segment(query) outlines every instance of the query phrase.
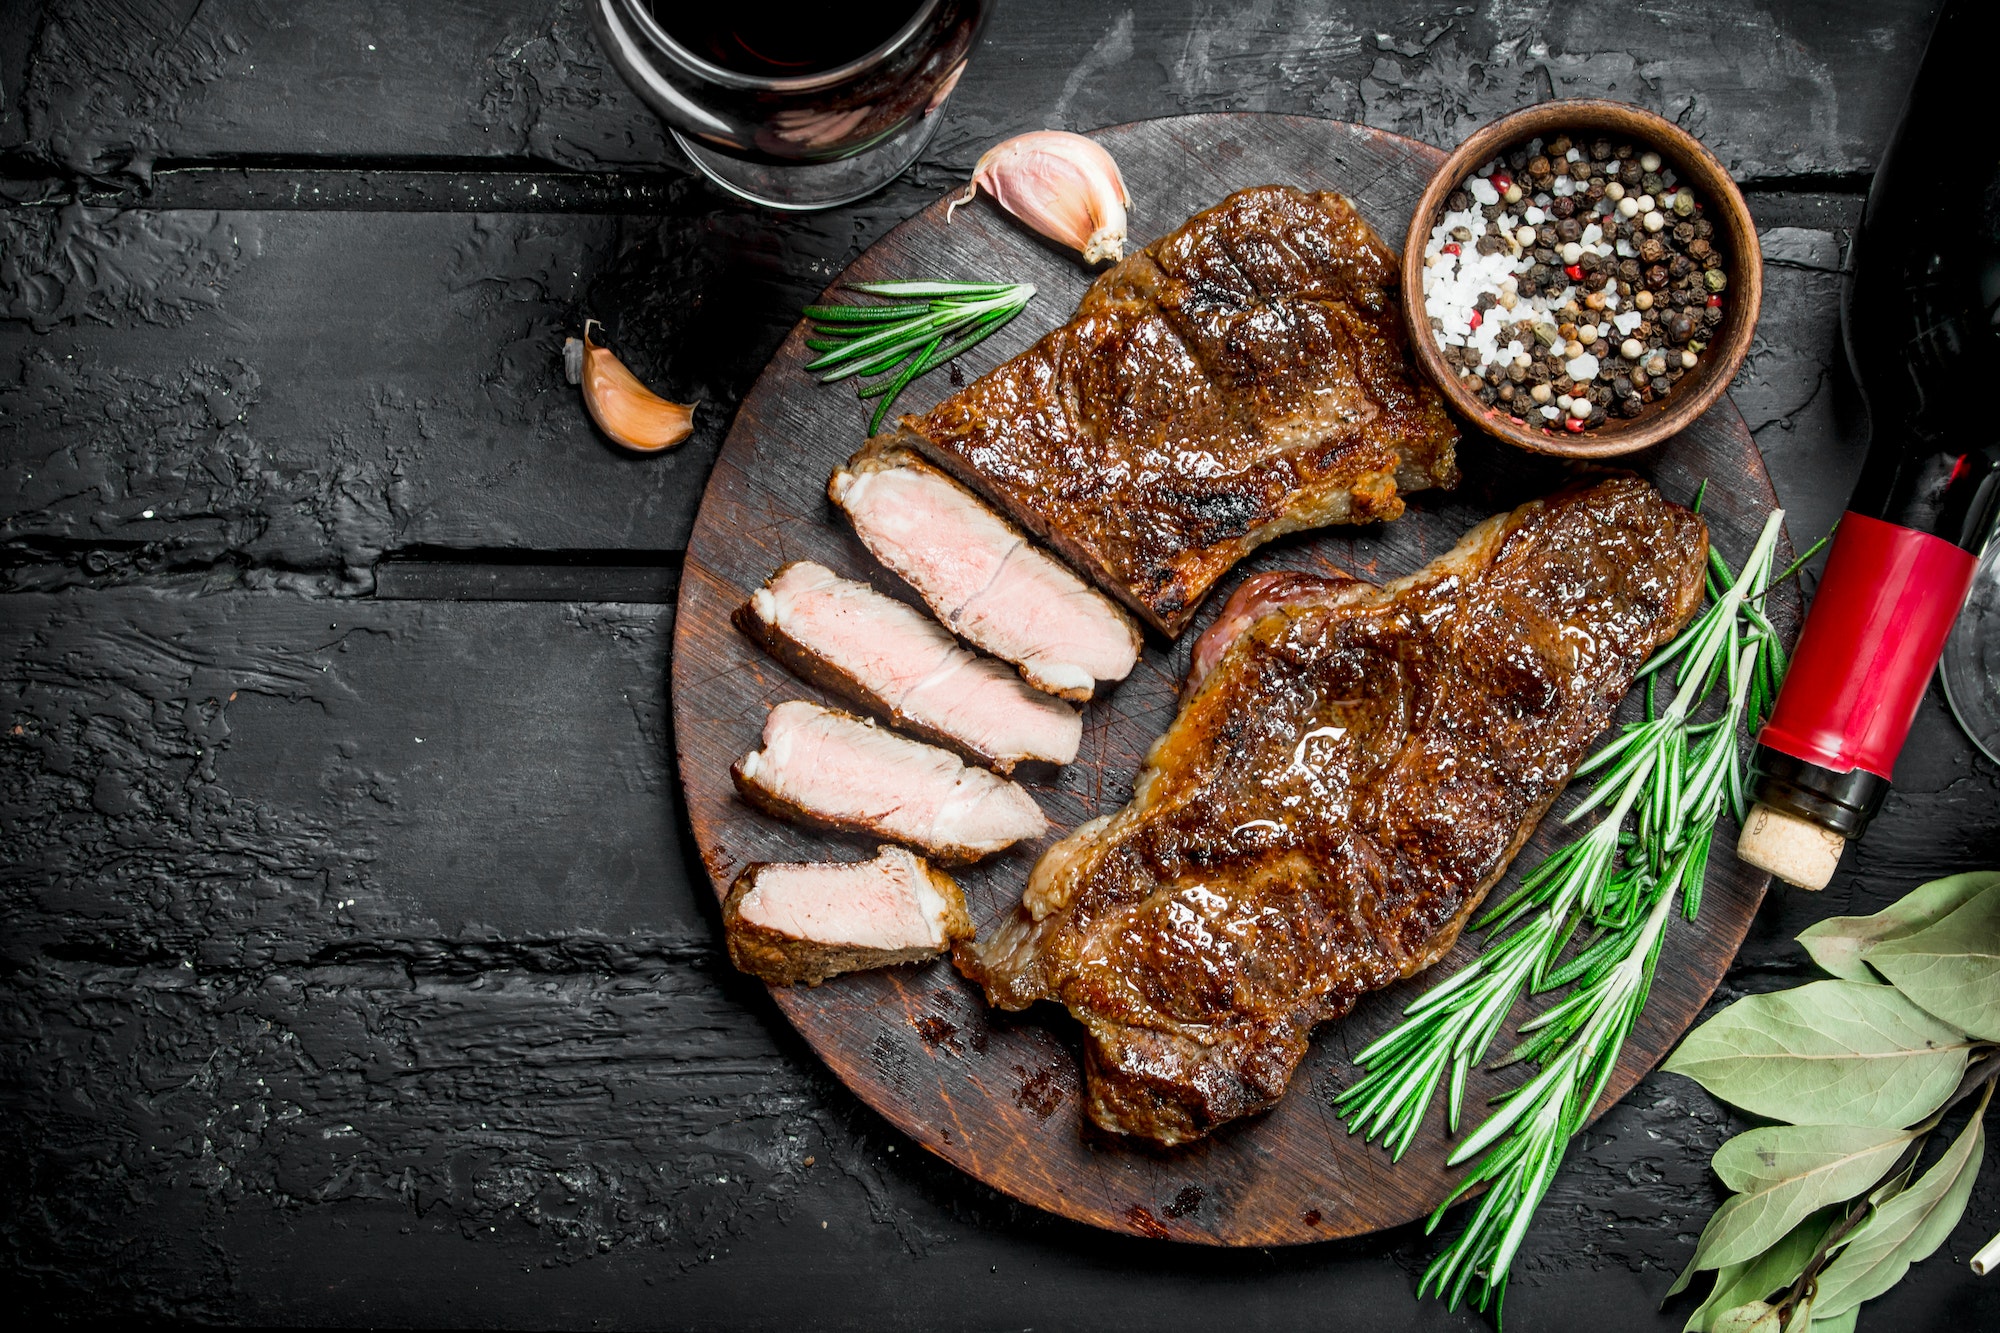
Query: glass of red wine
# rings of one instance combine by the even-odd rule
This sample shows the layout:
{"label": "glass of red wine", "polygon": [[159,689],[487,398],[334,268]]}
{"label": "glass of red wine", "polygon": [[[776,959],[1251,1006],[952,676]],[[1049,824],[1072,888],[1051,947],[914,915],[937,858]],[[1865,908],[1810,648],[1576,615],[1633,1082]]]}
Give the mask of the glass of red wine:
{"label": "glass of red wine", "polygon": [[991,8],[990,0],[630,0],[591,0],[590,14],[606,52],[627,81],[666,122],[674,138],[697,168],[729,192],[767,207],[795,210],[823,208],[860,198],[886,184],[916,160],[933,131]]}

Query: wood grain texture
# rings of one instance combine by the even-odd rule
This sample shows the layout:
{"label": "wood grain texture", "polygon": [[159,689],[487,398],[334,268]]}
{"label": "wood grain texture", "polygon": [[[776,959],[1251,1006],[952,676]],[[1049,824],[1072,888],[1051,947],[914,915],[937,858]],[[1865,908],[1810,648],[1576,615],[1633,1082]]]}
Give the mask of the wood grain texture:
{"label": "wood grain texture", "polygon": [[[919,1143],[983,1181],[1043,1209],[1132,1235],[1223,1245],[1278,1245],[1362,1234],[1423,1216],[1450,1191],[1441,1112],[1401,1164],[1345,1135],[1330,1099],[1352,1076],[1346,1057],[1390,1024],[1404,1002],[1471,955],[1466,941],[1435,972],[1364,1001],[1348,1020],[1325,1027],[1278,1107],[1182,1149],[1156,1152],[1083,1129],[1077,1032],[1048,1006],[1018,1017],[988,1011],[976,990],[942,965],[850,976],[816,989],[777,990],[777,1003],[842,1080]],[[860,441],[859,409],[846,390],[819,387],[801,368],[807,353],[795,332],[745,400],[716,466],[685,561],[674,657],[675,728],[695,839],[718,892],[750,861],[822,859],[844,845],[755,813],[733,796],[726,769],[756,738],[770,704],[817,694],[763,656],[729,625],[729,613],[782,562],[810,558],[886,588],[892,583],[827,510],[824,478]],[[1134,674],[1087,711],[1079,761],[1031,788],[1055,825],[1050,837],[957,873],[982,928],[1013,908],[1035,855],[1062,833],[1127,801],[1140,758],[1172,717],[1191,642],[1236,581],[1256,569],[1341,567],[1380,580],[1407,573],[1450,547],[1473,522],[1558,485],[1562,469],[1468,435],[1462,459],[1468,480],[1456,495],[1418,494],[1403,519],[1375,529],[1331,529],[1265,549],[1230,576],[1178,644],[1151,643]],[[1095,132],[1119,163],[1133,197],[1135,238],[1151,238],[1238,187],[1273,182],[1342,190],[1394,245],[1441,155],[1416,142],[1345,123],[1263,115],[1212,115],[1143,122]],[[1024,317],[968,358],[962,374],[976,374],[1068,316],[1089,275],[986,204],[946,222],[941,202],[892,232],[841,277],[847,281],[923,276],[1031,280],[1045,293]],[[1701,921],[1670,934],[1672,957],[1606,1095],[1615,1101],[1661,1058],[1722,977],[1761,900],[1767,879],[1724,856],[1713,869]],[[1658,451],[1629,460],[1671,496],[1690,497],[1701,478],[1715,478],[1707,511],[1718,549],[1740,561],[1775,497],[1741,417],[1725,404]],[[944,374],[913,386],[903,406],[914,412],[951,390]],[[1473,1077],[1473,1105],[1518,1080],[1519,1073]],[[1530,862],[1554,845],[1545,831],[1523,856]],[[1779,608],[1788,628],[1796,614],[1795,596]]]}

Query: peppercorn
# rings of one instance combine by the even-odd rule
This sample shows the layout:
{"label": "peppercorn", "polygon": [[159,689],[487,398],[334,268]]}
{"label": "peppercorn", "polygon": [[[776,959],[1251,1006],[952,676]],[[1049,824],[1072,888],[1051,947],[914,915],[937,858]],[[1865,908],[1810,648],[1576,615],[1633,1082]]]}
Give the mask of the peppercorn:
{"label": "peppercorn", "polygon": [[1553,175],[1553,166],[1546,156],[1536,155],[1529,160],[1527,167],[1528,174],[1539,182],[1544,182]]}
{"label": "peppercorn", "polygon": [[1625,289],[1625,284],[1639,280],[1642,273],[1642,267],[1638,259],[1629,257],[1618,261],[1617,272],[1622,280],[1620,291],[1621,296],[1631,294]]}
{"label": "peppercorn", "polygon": [[1545,222],[1536,228],[1537,239],[1540,246],[1549,249],[1554,249],[1560,242],[1559,234],[1555,224]]}
{"label": "peppercorn", "polygon": [[1447,209],[1452,212],[1464,212],[1471,207],[1471,198],[1465,190],[1459,189],[1451,192],[1447,198],[1446,205]]}
{"label": "peppercorn", "polygon": [[[1563,242],[1576,242],[1580,240],[1583,228],[1582,224],[1573,216],[1564,216],[1556,225],[1557,236]],[[1566,199],[1562,202],[1571,202]]]}
{"label": "peppercorn", "polygon": [[1530,157],[1527,148],[1522,145],[1514,148],[1507,153],[1506,160],[1509,166],[1517,173],[1525,167]]}
{"label": "peppercorn", "polygon": [[1704,282],[1707,290],[1713,293],[1719,293],[1727,287],[1727,278],[1725,273],[1719,268],[1707,270],[1704,275]]}
{"label": "peppercorn", "polygon": [[1666,253],[1666,247],[1657,237],[1649,236],[1637,244],[1638,259],[1648,265],[1660,264]]}
{"label": "peppercorn", "polygon": [[1630,143],[1621,143],[1614,148],[1613,156],[1617,161],[1622,162],[1633,157],[1635,151]]}
{"label": "peppercorn", "polygon": [[1705,239],[1712,237],[1714,228],[1712,223],[1704,218],[1693,223],[1697,237]]}
{"label": "peppercorn", "polygon": [[1628,191],[1632,191],[1641,184],[1645,174],[1636,160],[1627,158],[1620,165],[1618,178],[1620,182]]}
{"label": "peppercorn", "polygon": [[1644,402],[1640,395],[1634,393],[1620,399],[1618,410],[1623,417],[1630,418],[1637,417],[1643,410]]}
{"label": "peppercorn", "polygon": [[1670,276],[1675,279],[1680,279],[1685,277],[1694,270],[1696,266],[1693,261],[1683,254],[1674,254],[1668,265]]}
{"label": "peppercorn", "polygon": [[1715,253],[1711,244],[1708,240],[1697,237],[1690,239],[1687,243],[1687,252],[1692,256],[1698,259],[1704,259]]}
{"label": "peppercorn", "polygon": [[1573,180],[1580,182],[1589,180],[1591,172],[1590,162],[1580,159],[1568,164],[1568,171]]}
{"label": "peppercorn", "polygon": [[1516,391],[1514,386],[1511,382],[1500,384],[1497,390],[1497,395],[1501,401],[1511,403],[1515,397]]}
{"label": "peppercorn", "polygon": [[1648,286],[1656,290],[1665,288],[1670,280],[1667,270],[1663,265],[1654,264],[1645,271],[1645,280]]}
{"label": "peppercorn", "polygon": [[1463,225],[1452,227],[1450,234],[1452,240],[1462,243],[1472,239],[1472,234],[1469,228]]}
{"label": "peppercorn", "polygon": [[1712,328],[1719,325],[1723,318],[1723,310],[1718,306],[1711,306],[1704,309],[1701,317],[1705,326]]}
{"label": "peppercorn", "polygon": [[1601,362],[1608,360],[1612,352],[1611,344],[1601,337],[1588,347],[1589,353]]}
{"label": "peppercorn", "polygon": [[1684,246],[1689,244],[1696,239],[1692,223],[1682,222],[1674,226],[1672,234],[1677,241]]}
{"label": "peppercorn", "polygon": [[1565,156],[1573,145],[1571,139],[1566,135],[1559,135],[1546,145],[1546,151],[1553,158],[1560,158]]}
{"label": "peppercorn", "polygon": [[1574,195],[1558,197],[1552,200],[1548,212],[1558,220],[1565,220],[1573,217],[1577,207]]}
{"label": "peppercorn", "polygon": [[1672,206],[1675,213],[1686,218],[1695,212],[1696,202],[1691,191],[1684,188],[1675,193]]}

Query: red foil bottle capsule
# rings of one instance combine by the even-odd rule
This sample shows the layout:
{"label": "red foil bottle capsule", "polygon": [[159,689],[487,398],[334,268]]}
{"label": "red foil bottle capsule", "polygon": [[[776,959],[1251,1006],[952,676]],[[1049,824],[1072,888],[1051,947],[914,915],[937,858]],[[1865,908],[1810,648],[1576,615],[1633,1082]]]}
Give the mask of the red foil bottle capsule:
{"label": "red foil bottle capsule", "polygon": [[[1964,205],[2000,193],[2000,140],[1990,136],[1973,150],[1953,129],[1982,111],[1986,55],[2000,40],[2000,8],[1987,1],[1949,0],[1939,17],[1896,135],[1876,175],[1857,237],[1841,315],[1847,354],[1870,415],[1869,450],[1778,699],[1755,749],[1754,806],[1738,847],[1743,858],[1805,888],[1824,885],[1847,840],[1860,836],[1886,799],[1897,758],[1971,582],[1976,560],[2000,506],[2000,414],[1993,395],[2000,382],[2000,210]],[[1957,190],[1939,190],[1938,180],[1961,181]]]}

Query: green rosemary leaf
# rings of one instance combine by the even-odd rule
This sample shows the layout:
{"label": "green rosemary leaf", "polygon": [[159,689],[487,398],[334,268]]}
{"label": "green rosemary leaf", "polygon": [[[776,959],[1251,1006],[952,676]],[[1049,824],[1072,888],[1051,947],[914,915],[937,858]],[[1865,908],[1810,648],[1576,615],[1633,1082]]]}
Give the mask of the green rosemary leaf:
{"label": "green rosemary leaf", "polygon": [[807,306],[808,349],[818,354],[804,366],[825,384],[852,378],[883,377],[859,390],[859,398],[879,400],[870,420],[869,433],[878,430],[899,395],[914,379],[974,347],[1020,312],[1036,292],[1030,284],[948,282],[925,280],[896,280],[852,284],[850,289],[869,296],[891,298],[884,304]]}
{"label": "green rosemary leaf", "polygon": [[1031,296],[1034,288],[1025,284],[997,283],[977,283],[923,280],[886,280],[848,284],[850,290],[882,297],[926,297],[971,298],[1009,294],[1025,290]]}
{"label": "green rosemary leaf", "polygon": [[917,374],[923,366],[924,360],[939,344],[941,337],[932,340],[923,354],[902,371],[886,389],[874,388],[865,392],[864,397],[878,393],[882,395],[871,420],[869,430],[871,436],[878,431],[889,409],[900,392]]}
{"label": "green rosemary leaf", "polygon": [[888,304],[868,306],[814,305],[805,307],[802,313],[805,319],[820,323],[843,324],[863,324],[907,319],[911,313],[930,310],[930,302],[897,302]]}

